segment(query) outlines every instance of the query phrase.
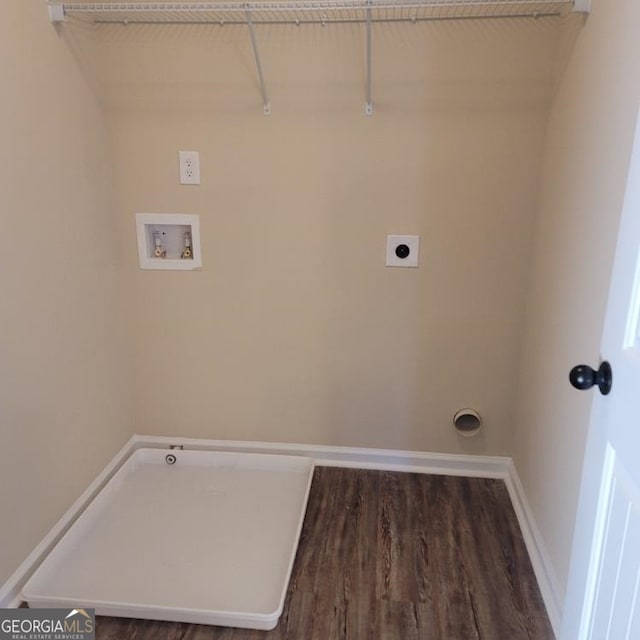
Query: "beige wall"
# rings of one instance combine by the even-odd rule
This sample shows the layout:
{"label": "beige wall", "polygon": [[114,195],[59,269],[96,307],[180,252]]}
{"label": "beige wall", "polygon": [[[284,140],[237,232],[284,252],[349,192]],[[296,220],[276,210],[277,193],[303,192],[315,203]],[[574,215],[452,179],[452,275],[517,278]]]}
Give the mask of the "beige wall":
{"label": "beige wall", "polygon": [[48,21],[45,3],[33,0],[3,0],[0,27],[0,140],[0,212],[2,239],[0,362],[2,381],[0,388],[0,509],[2,524],[0,536],[0,585],[4,582],[127,439],[130,432],[129,373],[132,365],[121,349],[119,257],[111,212],[110,163],[106,148],[103,117],[94,97],[88,90],[69,51]]}
{"label": "beige wall", "polygon": [[[560,23],[546,20],[378,26],[374,34],[374,117],[364,117],[363,39],[361,27],[258,27],[273,116],[263,117],[247,34],[243,28],[149,27],[91,29],[67,25],[58,39],[41,3],[9,0],[0,29],[3,188],[0,192],[5,261],[19,266],[3,272],[2,391],[2,428],[6,438],[0,456],[0,508],[13,525],[3,530],[0,581],[12,571],[132,431],[200,437],[289,441],[509,455],[517,422],[516,462],[561,582],[565,577],[589,400],[566,387],[566,369],[578,360],[595,359],[608,278],[591,262],[572,273],[583,248],[610,261],[630,139],[633,65],[632,22],[638,10],[625,0],[615,15],[610,4],[598,0],[554,103],[546,153],[531,289],[527,302],[529,260],[545,127],[566,46]],[[205,268],[195,273],[138,271],[134,219],[135,212],[200,213]],[[420,270],[385,269],[384,238],[390,232],[422,235]],[[486,431],[477,439],[460,439],[450,430],[450,416],[461,406],[476,406],[486,419]],[[199,188],[177,184],[177,151],[200,150],[203,182]],[[516,404],[525,307],[529,313],[522,382]],[[106,109],[108,130],[89,86],[97,92]],[[98,46],[95,59],[88,47],[95,34]],[[112,189],[109,155],[116,169]]]}
{"label": "beige wall", "polygon": [[[108,110],[114,153],[120,229],[136,343],[136,428],[146,433],[458,452],[509,453],[529,245],[543,133],[554,83],[560,23],[545,20],[378,26],[374,34],[374,117],[364,117],[363,27],[258,27],[273,115],[264,118],[246,30],[239,27],[112,27],[100,31],[101,91]],[[200,214],[204,265],[200,273],[138,271],[134,219],[135,212]],[[417,271],[384,268],[384,237],[395,232],[421,235],[421,266]],[[471,405],[486,418],[486,432],[475,440],[458,438],[449,424],[455,409]],[[181,148],[201,153],[202,186],[188,187],[177,184],[177,153]]]}
{"label": "beige wall", "polygon": [[575,392],[568,384],[567,373],[573,365],[583,362],[597,364],[604,312],[640,92],[640,39],[640,4],[635,0],[593,0],[593,12],[580,36],[552,109],[546,144],[535,245],[518,410],[514,460],[556,573],[560,600],[566,588],[572,537],[592,394]]}

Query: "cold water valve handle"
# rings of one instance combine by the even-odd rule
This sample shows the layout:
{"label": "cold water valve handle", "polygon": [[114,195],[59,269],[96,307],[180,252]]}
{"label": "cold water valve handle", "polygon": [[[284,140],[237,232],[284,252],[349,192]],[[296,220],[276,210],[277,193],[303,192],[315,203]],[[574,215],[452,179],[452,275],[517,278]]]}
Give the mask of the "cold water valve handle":
{"label": "cold water valve handle", "polygon": [[597,371],[586,365],[579,365],[573,368],[569,375],[569,380],[573,387],[580,390],[587,390],[597,385],[602,395],[608,395],[611,390],[612,384],[612,370],[608,361],[603,361]]}

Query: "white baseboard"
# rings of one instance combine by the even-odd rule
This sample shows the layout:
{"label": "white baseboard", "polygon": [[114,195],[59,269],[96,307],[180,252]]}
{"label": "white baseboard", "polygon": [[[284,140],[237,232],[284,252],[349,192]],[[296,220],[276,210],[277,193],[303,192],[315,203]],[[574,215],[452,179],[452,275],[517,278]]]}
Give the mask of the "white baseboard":
{"label": "white baseboard", "polygon": [[317,466],[327,466],[464,476],[471,477],[506,478],[510,458],[499,456],[484,456],[449,454],[395,450],[284,443],[193,439],[175,437],[133,436],[134,448],[167,448],[172,445],[182,446],[186,449],[298,455],[312,458]]}
{"label": "white baseboard", "polygon": [[513,463],[509,457],[448,454],[393,450],[295,444],[214,440],[134,435],[72,506],[0,589],[0,608],[20,605],[22,587],[48,553],[118,469],[135,450],[142,448],[168,448],[172,446],[181,446],[187,449],[299,455],[313,458],[315,465],[407,472],[503,479],[509,492],[553,628],[557,633],[561,618],[557,584],[535,522]]}
{"label": "white baseboard", "polygon": [[511,499],[538,583],[552,627],[556,636],[559,636],[562,619],[562,601],[560,587],[543,540],[538,528],[516,469],[514,463],[510,461],[505,479],[505,483]]}

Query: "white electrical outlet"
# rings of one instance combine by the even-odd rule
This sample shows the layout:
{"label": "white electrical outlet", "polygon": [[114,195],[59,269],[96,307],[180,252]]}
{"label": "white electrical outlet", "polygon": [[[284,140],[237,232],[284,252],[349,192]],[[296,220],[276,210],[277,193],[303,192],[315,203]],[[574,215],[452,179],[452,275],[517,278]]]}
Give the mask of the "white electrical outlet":
{"label": "white electrical outlet", "polygon": [[181,184],[194,185],[200,185],[200,176],[199,153],[196,151],[179,151],[180,182]]}

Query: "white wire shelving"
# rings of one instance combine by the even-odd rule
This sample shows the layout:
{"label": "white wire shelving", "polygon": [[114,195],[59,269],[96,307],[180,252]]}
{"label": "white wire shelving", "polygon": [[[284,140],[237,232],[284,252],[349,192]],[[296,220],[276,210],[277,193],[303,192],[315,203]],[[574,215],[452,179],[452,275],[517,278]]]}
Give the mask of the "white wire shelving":
{"label": "white wire shelving", "polygon": [[564,16],[572,12],[588,13],[591,0],[300,0],[288,1],[256,0],[244,2],[211,0],[195,2],[122,2],[114,0],[99,2],[67,2],[60,0],[49,0],[48,7],[52,23],[62,23],[70,19],[101,25],[110,24],[167,24],[242,24],[248,27],[265,114],[270,114],[270,107],[256,35],[255,24],[319,24],[362,23],[366,30],[366,98],[365,113],[370,116],[373,112],[371,93],[372,25],[376,23],[419,22],[446,20],[469,20],[511,18],[534,19]]}
{"label": "white wire shelving", "polygon": [[99,24],[110,23],[141,23],[145,24],[172,23],[246,23],[246,13],[250,12],[254,24],[273,23],[292,23],[297,24],[314,23],[325,24],[333,22],[367,22],[369,12],[372,21],[379,22],[470,19],[518,17],[544,17],[565,15],[572,11],[588,11],[588,3],[583,0],[300,0],[289,2],[278,1],[220,2],[214,0],[194,2],[68,2],[53,0],[49,2],[52,19],[58,21],[73,17]]}

